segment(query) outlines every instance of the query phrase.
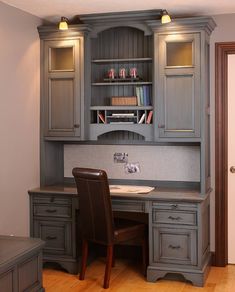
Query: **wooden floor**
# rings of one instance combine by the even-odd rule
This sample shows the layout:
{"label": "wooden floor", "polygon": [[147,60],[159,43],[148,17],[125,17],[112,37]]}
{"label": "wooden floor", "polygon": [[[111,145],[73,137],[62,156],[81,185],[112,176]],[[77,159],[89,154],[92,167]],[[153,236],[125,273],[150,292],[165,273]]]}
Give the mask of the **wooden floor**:
{"label": "wooden floor", "polygon": [[43,269],[43,285],[47,292],[87,291],[91,292],[106,291],[113,292],[111,291],[124,292],[140,292],[144,291],[155,292],[191,292],[195,291],[202,292],[235,292],[235,265],[229,265],[225,268],[213,267],[211,269],[205,285],[203,288],[193,286],[189,283],[179,281],[165,280],[158,280],[157,282],[153,283],[146,282],[145,278],[141,275],[141,268],[137,265],[133,263],[121,260],[117,260],[115,266],[112,270],[110,285],[108,290],[102,288],[104,269],[104,259],[98,259],[91,264],[87,269],[86,276],[84,281],[79,281],[78,276],[69,274],[61,270],[49,268],[47,267]]}

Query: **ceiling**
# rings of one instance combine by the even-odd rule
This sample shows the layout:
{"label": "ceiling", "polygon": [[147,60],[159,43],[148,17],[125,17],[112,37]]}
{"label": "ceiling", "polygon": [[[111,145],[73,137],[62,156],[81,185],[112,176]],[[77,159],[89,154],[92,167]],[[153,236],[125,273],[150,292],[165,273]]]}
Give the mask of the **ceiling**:
{"label": "ceiling", "polygon": [[235,13],[235,0],[185,0],[143,0],[117,0],[53,0],[0,0],[3,2],[51,22],[58,22],[58,21],[62,15],[70,19],[77,15],[95,13],[113,12],[158,9],[167,9],[169,13],[172,17],[186,16],[210,15],[231,13]]}

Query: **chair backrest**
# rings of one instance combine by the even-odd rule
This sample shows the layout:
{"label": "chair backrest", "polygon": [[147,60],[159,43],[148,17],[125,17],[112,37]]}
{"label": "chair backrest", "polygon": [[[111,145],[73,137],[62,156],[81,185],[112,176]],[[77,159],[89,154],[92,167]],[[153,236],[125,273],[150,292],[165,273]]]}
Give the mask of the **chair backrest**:
{"label": "chair backrest", "polygon": [[114,227],[112,210],[109,186],[107,175],[105,171],[100,169],[80,168],[75,168],[71,171],[75,179],[79,198],[79,202],[81,229],[82,235],[85,239],[103,244],[109,244],[113,243],[114,239]]}

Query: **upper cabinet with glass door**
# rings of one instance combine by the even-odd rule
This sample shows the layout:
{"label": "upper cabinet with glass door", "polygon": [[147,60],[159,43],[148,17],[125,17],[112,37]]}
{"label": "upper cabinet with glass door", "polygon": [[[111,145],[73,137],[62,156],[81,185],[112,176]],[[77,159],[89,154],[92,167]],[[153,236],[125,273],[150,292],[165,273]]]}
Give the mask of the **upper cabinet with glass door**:
{"label": "upper cabinet with glass door", "polygon": [[157,86],[158,106],[157,110],[159,120],[158,125],[160,137],[200,137],[200,92],[201,88],[200,81],[200,36],[197,32],[193,34],[185,34],[163,35],[159,37],[159,65],[158,69],[159,75],[159,82]]}
{"label": "upper cabinet with glass door", "polygon": [[79,40],[72,40],[56,41],[53,40],[45,42],[44,47],[45,62],[44,79],[44,94],[45,100],[44,107],[45,113],[44,136],[55,136],[65,137],[72,136],[80,137],[81,133],[81,116],[80,118],[81,110],[81,91],[80,86],[81,62],[79,56],[79,50],[80,44]]}
{"label": "upper cabinet with glass door", "polygon": [[209,93],[209,57],[207,53],[209,45],[209,37],[215,26],[213,19],[209,17],[200,17],[196,18],[174,19],[171,23],[164,25],[149,20],[148,25],[154,30],[154,58],[155,62],[154,69],[154,75],[155,113],[154,126],[155,124],[155,140],[168,141],[192,141],[199,142],[205,139],[208,123]]}
{"label": "upper cabinet with glass door", "polygon": [[90,28],[85,25],[75,25],[67,31],[60,31],[57,27],[49,26],[40,26],[38,29],[41,41],[42,52],[41,57],[42,70],[41,79],[41,126],[43,130],[43,134],[46,139],[53,140],[80,140],[84,139],[84,49],[85,37]]}

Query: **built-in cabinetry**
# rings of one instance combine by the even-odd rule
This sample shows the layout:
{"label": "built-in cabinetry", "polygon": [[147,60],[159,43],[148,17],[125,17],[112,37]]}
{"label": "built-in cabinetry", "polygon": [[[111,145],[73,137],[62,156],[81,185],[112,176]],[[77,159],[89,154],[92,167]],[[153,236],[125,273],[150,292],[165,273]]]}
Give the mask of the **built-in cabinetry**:
{"label": "built-in cabinetry", "polygon": [[[129,134],[129,139],[134,140],[138,139],[142,140],[151,141],[153,137],[153,130],[152,119],[147,122],[147,118],[152,110],[153,112],[152,91],[153,39],[151,34],[145,35],[145,32],[133,27],[125,26],[123,27],[114,27],[108,28],[98,33],[91,40],[91,95],[90,110],[91,116],[89,138],[92,140],[112,138],[111,131],[113,134],[113,139],[117,139],[126,140]],[[122,106],[122,102],[112,107],[112,98],[119,97],[126,99],[127,105]],[[135,98],[136,102],[128,102],[128,98]]]}
{"label": "built-in cabinetry", "polygon": [[156,35],[158,43],[158,53],[156,65],[156,70],[158,78],[156,88],[156,111],[158,115],[159,138],[172,137],[177,138],[192,137],[196,138],[200,137],[200,119],[201,99],[200,60],[201,51],[200,46],[200,33],[168,33],[166,34]]}
{"label": "built-in cabinetry", "polygon": [[[41,82],[41,186],[64,184],[64,148],[65,143],[116,144],[141,144],[197,146],[200,150],[200,182],[190,182],[191,186],[199,183],[200,189],[192,200],[183,192],[175,191],[173,182],[164,181],[164,185],[174,189],[174,197],[169,193],[166,200],[158,197],[143,204],[149,215],[149,234],[150,262],[147,278],[151,282],[168,273],[180,273],[197,285],[203,285],[210,258],[209,249],[209,227],[210,157],[209,47],[209,37],[215,26],[213,19],[208,17],[177,19],[163,26],[160,21],[161,10],[140,12],[85,15],[80,17],[81,24],[71,26],[68,31],[59,31],[56,27],[39,26],[41,42]],[[31,196],[31,234],[43,238],[46,242],[44,253],[44,260],[58,261],[72,272],[76,272],[77,253],[73,247],[73,242],[77,229],[73,222],[76,217],[74,198],[64,193],[59,195],[34,192]],[[120,201],[120,206],[134,207],[126,201]],[[161,184],[156,180],[156,186]],[[141,180],[134,183],[141,184]]]}
{"label": "built-in cabinetry", "polygon": [[155,281],[169,273],[180,273],[188,280],[192,281],[193,285],[203,286],[208,270],[208,265],[210,264],[209,247],[209,196],[200,202],[185,200],[178,201],[170,200],[160,200],[152,201],[149,216],[150,246],[150,260],[147,275],[148,281]]}
{"label": "built-in cabinetry", "polygon": [[45,242],[45,246],[43,250],[43,262],[57,262],[70,273],[74,274],[78,274],[78,254],[80,253],[79,248],[79,237],[77,224],[78,210],[78,202],[76,194],[66,194],[54,191],[53,193],[47,192],[43,192],[39,190],[33,191],[34,192],[29,191],[30,199],[30,217],[31,221],[30,228],[30,233],[32,237],[41,238]]}
{"label": "built-in cabinetry", "polygon": [[84,89],[84,39],[88,28],[83,26],[78,29],[71,30],[69,34],[58,33],[56,28],[52,28],[40,27],[39,32],[41,40],[41,59],[42,67],[41,90],[42,103],[41,104],[42,129],[44,137],[73,137],[78,140],[84,139]]}

